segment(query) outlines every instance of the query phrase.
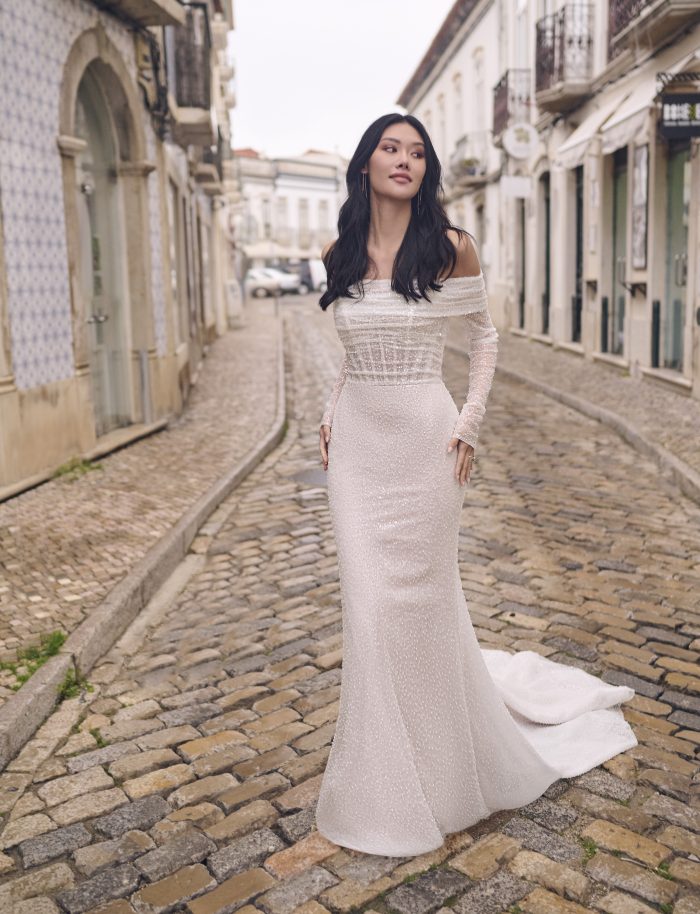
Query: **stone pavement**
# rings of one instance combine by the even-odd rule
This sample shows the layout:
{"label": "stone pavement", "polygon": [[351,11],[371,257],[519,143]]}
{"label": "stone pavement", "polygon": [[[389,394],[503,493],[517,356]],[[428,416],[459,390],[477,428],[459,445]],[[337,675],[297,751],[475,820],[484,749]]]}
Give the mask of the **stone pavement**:
{"label": "stone pavement", "polygon": [[[600,424],[513,381],[496,379],[480,440],[480,457],[466,492],[460,539],[461,575],[478,638],[485,645],[532,650],[636,688],[637,696],[623,708],[640,744],[581,777],[559,780],[536,802],[517,810],[505,810],[448,839],[439,850],[414,858],[380,857],[342,849],[321,837],[314,827],[314,808],[337,717],[342,655],[341,612],[336,557],[318,448],[318,422],[340,355],[330,316],[311,303],[286,307],[290,410],[289,432],[221,507],[183,566],[189,576],[177,595],[153,604],[89,675],[96,691],[65,701],[0,777],[1,910],[21,914],[126,914],[173,911],[191,914],[324,914],[356,911],[391,914],[696,914],[700,900],[700,808],[696,784],[700,713],[698,589],[700,585],[700,511],[645,459]],[[446,382],[458,399],[465,384],[467,360],[454,352],[446,357]]]}
{"label": "stone pavement", "polygon": [[[276,410],[278,325],[271,302],[256,302],[248,308],[246,327],[228,332],[212,344],[185,411],[164,430],[100,460],[101,467],[74,479],[61,476],[0,505],[0,660],[13,660],[18,648],[37,643],[39,635],[59,628],[69,634],[124,576],[220,476],[244,457],[272,424]],[[6,687],[15,677],[0,672],[0,705],[12,692]]]}
{"label": "stone pavement", "polygon": [[[637,380],[600,361],[591,361],[569,351],[526,339],[516,334],[500,331],[498,365],[551,385],[560,390],[584,399],[615,414],[634,426],[646,440],[662,446],[696,472],[700,474],[700,401],[649,379]],[[464,348],[465,332],[457,319],[451,319],[448,336],[449,343]]]}

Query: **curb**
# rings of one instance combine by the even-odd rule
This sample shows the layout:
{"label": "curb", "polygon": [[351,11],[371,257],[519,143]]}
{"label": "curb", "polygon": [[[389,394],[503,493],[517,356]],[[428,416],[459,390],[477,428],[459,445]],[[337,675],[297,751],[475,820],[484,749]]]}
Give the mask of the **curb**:
{"label": "curb", "polygon": [[115,643],[181,562],[202,525],[220,504],[281,441],[285,433],[287,420],[284,353],[284,321],[279,312],[276,317],[278,333],[277,358],[277,408],[274,421],[270,429],[251,452],[209,488],[185,513],[169,532],[157,542],[68,637],[59,654],[49,660],[13,695],[0,708],[0,772],[4,769],[54,709],[63,680],[72,669],[84,677],[94,665]]}
{"label": "curb", "polygon": [[[558,389],[544,382],[512,369],[496,365],[496,372],[507,379],[522,383],[572,408],[589,417],[597,420],[616,431],[624,440],[643,454],[652,458],[664,469],[670,472],[675,482],[686,496],[700,504],[700,474],[666,448],[650,441],[631,424],[612,411],[577,396]],[[466,351],[452,343],[446,343],[446,348],[458,354],[468,357]]]}

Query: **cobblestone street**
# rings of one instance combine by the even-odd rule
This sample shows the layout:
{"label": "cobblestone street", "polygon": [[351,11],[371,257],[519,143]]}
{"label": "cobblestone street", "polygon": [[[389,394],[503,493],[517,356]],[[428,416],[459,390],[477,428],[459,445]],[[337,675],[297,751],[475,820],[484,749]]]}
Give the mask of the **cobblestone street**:
{"label": "cobblestone street", "polygon": [[[323,314],[312,299],[284,303],[289,428],[284,439],[215,512],[174,577],[88,677],[93,690],[63,702],[0,776],[0,912],[16,914],[142,914],[146,912],[317,914],[359,911],[402,914],[697,914],[700,904],[700,806],[697,789],[697,750],[700,743],[700,506],[683,496],[668,477],[604,426],[527,387],[496,376],[480,437],[476,466],[465,496],[460,539],[460,569],[474,627],[482,645],[534,650],[638,691],[623,708],[640,744],[581,777],[560,780],[526,808],[502,811],[462,833],[450,835],[441,849],[416,858],[387,858],[340,849],[315,832],[314,808],[337,717],[342,655],[340,592],[324,475],[318,450],[318,422],[342,354],[330,311]],[[467,386],[468,359],[450,350],[445,357],[445,380],[460,406]],[[264,382],[251,352],[247,396]],[[192,455],[196,473],[215,470],[208,454]]]}
{"label": "cobblestone street", "polygon": [[[213,344],[183,413],[164,430],[97,461],[98,466],[83,475],[67,474],[0,504],[0,551],[4,557],[0,569],[0,660],[14,660],[18,648],[36,644],[40,635],[57,629],[70,633],[170,528],[209,486],[246,454],[274,420],[277,395],[276,382],[277,335],[273,304],[257,302],[248,309],[247,326],[226,334]],[[10,693],[13,676],[0,673],[0,705]]]}

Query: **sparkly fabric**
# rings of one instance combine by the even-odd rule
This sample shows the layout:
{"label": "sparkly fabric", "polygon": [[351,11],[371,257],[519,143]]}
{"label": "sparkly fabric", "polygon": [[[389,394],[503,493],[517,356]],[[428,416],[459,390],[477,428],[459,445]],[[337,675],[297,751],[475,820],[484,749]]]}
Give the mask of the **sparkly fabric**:
{"label": "sparkly fabric", "polygon": [[516,808],[531,802],[560,777],[574,777],[638,743],[618,704],[633,697],[632,688],[610,685],[581,670],[553,662],[532,651],[482,650],[475,636],[458,570],[458,537],[464,497],[468,489],[454,478],[455,453],[445,449],[460,414],[438,371],[444,341],[443,314],[462,313],[472,318],[480,284],[453,278],[430,302],[408,303],[381,281],[366,284],[364,301],[335,300],[335,320],[346,351],[345,368],[333,408],[327,479],[329,504],[337,549],[342,599],[343,661],[338,720],[316,807],[317,830],[336,844],[368,853],[393,856],[418,855],[440,847],[446,834],[467,828],[498,810]]}
{"label": "sparkly fabric", "polygon": [[452,316],[465,315],[467,347],[470,360],[468,395],[452,431],[452,436],[475,446],[496,364],[498,334],[489,314],[483,273],[473,276],[452,278],[445,281],[440,292],[429,293],[431,301],[408,302],[391,288],[390,281],[385,279],[365,281],[365,296],[359,300],[348,298],[337,299],[333,304],[336,329],[345,349],[340,371],[327,401],[321,423],[332,427],[334,409],[347,378],[382,384],[406,384],[440,380],[446,333],[447,319]]}

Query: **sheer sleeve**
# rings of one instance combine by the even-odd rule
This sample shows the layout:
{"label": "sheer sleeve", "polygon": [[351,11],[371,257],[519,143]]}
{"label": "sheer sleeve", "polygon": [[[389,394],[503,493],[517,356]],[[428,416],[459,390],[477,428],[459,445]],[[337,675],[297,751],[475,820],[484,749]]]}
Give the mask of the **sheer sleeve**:
{"label": "sheer sleeve", "polygon": [[461,319],[466,322],[467,336],[467,349],[469,357],[468,394],[453,431],[453,436],[475,447],[477,442],[480,424],[485,412],[486,404],[491,387],[496,365],[498,348],[498,332],[493,324],[487,305],[484,308],[464,314]]}
{"label": "sheer sleeve", "polygon": [[332,427],[333,416],[336,404],[346,379],[347,373],[347,356],[344,356],[341,365],[340,370],[326,403],[324,412],[320,424]]}

